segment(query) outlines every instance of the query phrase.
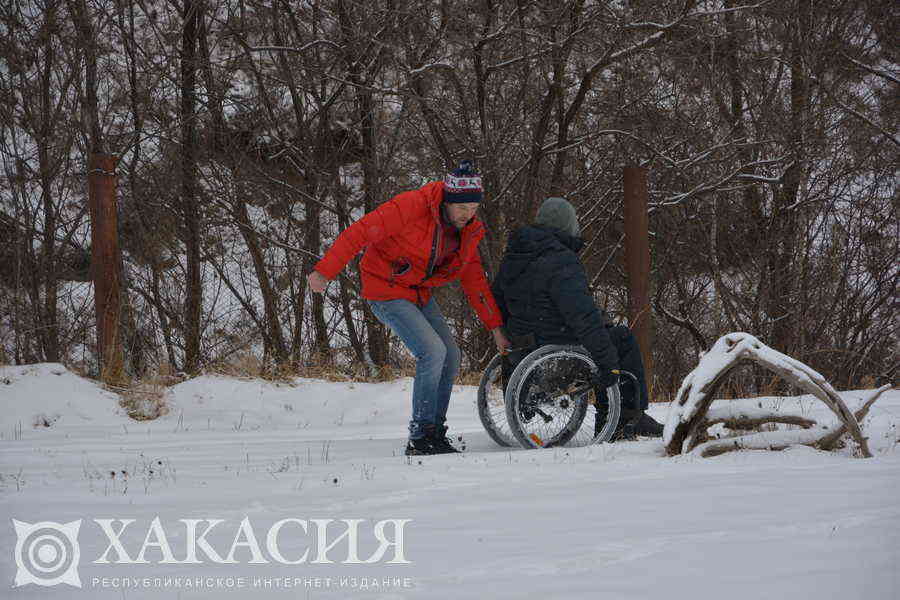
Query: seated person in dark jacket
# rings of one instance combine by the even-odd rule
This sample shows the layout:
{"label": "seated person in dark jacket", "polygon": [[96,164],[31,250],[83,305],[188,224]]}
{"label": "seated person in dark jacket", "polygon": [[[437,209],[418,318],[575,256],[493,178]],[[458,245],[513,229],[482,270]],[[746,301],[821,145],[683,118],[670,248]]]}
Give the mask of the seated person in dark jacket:
{"label": "seated person in dark jacket", "polygon": [[[640,350],[633,334],[628,327],[613,325],[604,311],[598,308],[589,289],[584,269],[577,254],[583,245],[576,213],[571,204],[562,198],[547,198],[539,209],[534,224],[517,229],[511,236],[492,290],[503,317],[506,331],[514,346],[519,346],[513,337],[533,339],[534,348],[548,344],[580,344],[586,348],[599,370],[594,379],[595,389],[599,395],[618,378],[611,371],[621,368],[637,376],[639,390],[635,390],[631,379],[623,376],[621,386],[623,410],[616,437],[629,437],[633,434],[656,436],[662,435],[662,426],[643,412],[648,407],[648,396]],[[605,411],[598,411],[596,427],[598,431],[605,421]],[[519,352],[509,357],[515,364],[528,353]],[[507,371],[515,365],[507,364]]]}

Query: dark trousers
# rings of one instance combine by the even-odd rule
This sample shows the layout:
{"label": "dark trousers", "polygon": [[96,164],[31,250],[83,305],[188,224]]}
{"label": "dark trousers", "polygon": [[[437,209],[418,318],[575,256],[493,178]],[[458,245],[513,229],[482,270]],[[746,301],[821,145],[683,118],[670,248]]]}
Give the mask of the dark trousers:
{"label": "dark trousers", "polygon": [[618,355],[620,369],[630,372],[638,379],[639,401],[635,404],[635,393],[634,382],[626,376],[622,376],[620,388],[623,408],[632,408],[646,411],[649,403],[648,393],[642,356],[636,339],[632,331],[627,326],[614,326],[609,329],[610,337]]}

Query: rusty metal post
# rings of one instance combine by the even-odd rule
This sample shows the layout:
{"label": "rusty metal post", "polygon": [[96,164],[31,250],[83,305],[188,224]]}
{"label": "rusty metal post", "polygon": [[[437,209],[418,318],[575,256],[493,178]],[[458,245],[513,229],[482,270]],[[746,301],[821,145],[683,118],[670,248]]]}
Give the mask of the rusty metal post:
{"label": "rusty metal post", "polygon": [[625,263],[628,281],[628,316],[629,324],[639,344],[645,369],[647,386],[652,396],[653,367],[651,350],[653,334],[652,314],[650,308],[650,258],[648,224],[648,196],[647,169],[635,166],[629,166],[624,168],[624,207]]}
{"label": "rusty metal post", "polygon": [[118,321],[120,310],[119,254],[117,230],[116,193],[116,156],[96,153],[90,156],[88,176],[88,190],[91,225],[91,272],[94,286],[97,344],[101,378],[108,382],[119,381],[123,375],[123,355],[118,333]]}

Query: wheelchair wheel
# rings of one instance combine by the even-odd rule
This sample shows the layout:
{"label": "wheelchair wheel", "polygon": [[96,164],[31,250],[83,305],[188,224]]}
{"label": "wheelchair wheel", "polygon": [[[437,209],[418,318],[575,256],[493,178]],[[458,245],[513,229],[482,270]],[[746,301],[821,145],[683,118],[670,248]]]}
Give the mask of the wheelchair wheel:
{"label": "wheelchair wheel", "polygon": [[507,421],[514,437],[525,448],[549,447],[566,445],[581,446],[607,441],[612,437],[620,416],[621,402],[617,386],[609,387],[603,397],[598,397],[590,382],[592,373],[596,371],[596,366],[585,350],[578,346],[548,345],[537,349],[524,358],[515,369],[506,388],[505,398]]}
{"label": "wheelchair wheel", "polygon": [[498,354],[491,360],[483,374],[478,388],[477,399],[478,414],[483,426],[493,441],[502,447],[517,446],[517,442],[510,428],[507,420],[503,385],[501,377],[502,365],[502,357]]}

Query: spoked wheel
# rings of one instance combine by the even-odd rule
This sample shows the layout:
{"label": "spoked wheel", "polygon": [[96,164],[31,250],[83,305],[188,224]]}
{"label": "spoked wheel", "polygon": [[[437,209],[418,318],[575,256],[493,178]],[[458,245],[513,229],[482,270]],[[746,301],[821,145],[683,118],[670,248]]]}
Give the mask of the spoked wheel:
{"label": "spoked wheel", "polygon": [[552,345],[538,348],[522,360],[514,371],[506,388],[506,415],[512,435],[525,448],[548,447],[568,445],[580,446],[607,441],[612,437],[619,418],[621,405],[617,385],[608,388],[602,398],[598,397],[590,382],[592,372],[596,371],[596,366],[582,347]]}
{"label": "spoked wheel", "polygon": [[503,385],[501,377],[502,367],[502,357],[498,354],[491,360],[483,374],[478,389],[477,400],[478,414],[483,426],[491,438],[499,445],[503,447],[516,446],[517,442],[509,426],[507,419]]}

